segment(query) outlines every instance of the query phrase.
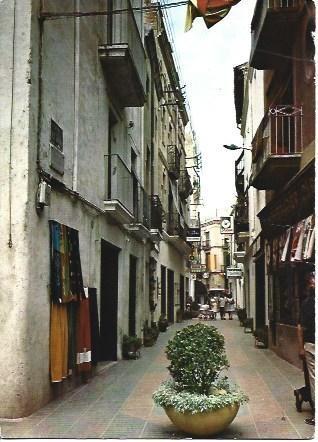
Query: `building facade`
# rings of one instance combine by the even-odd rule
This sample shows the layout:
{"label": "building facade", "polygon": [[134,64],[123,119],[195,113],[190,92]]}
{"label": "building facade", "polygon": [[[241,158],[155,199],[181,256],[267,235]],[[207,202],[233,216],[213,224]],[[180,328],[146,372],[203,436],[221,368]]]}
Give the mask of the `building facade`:
{"label": "building facade", "polygon": [[[250,60],[241,76],[238,67],[236,73],[236,107],[245,146],[252,152],[245,151],[240,159],[243,163],[243,177],[237,168],[236,178],[244,183],[238,192],[242,196],[243,204],[237,207],[236,217],[237,233],[237,250],[244,252],[245,283],[245,305],[248,316],[253,319],[254,333],[281,357],[296,365],[300,363],[298,359],[296,326],[300,307],[304,294],[304,277],[307,272],[314,269],[314,182],[315,140],[315,88],[314,84],[315,68],[313,57],[314,51],[313,31],[315,26],[315,9],[313,1],[298,1],[289,2],[257,1],[252,22],[252,46]],[[246,212],[247,207],[249,215],[249,224],[240,224],[240,210]],[[250,224],[256,214],[255,224]],[[242,94],[242,81],[244,86]]]}
{"label": "building facade", "polygon": [[[148,22],[141,9],[131,9],[143,5],[142,1],[48,1],[5,1],[0,4],[1,43],[0,94],[2,100],[0,142],[2,160],[0,168],[1,192],[0,240],[3,251],[3,264],[0,271],[1,293],[1,339],[6,343],[2,355],[6,363],[1,365],[0,416],[10,418],[26,416],[47,402],[59,391],[69,388],[88,373],[94,372],[96,364],[121,359],[123,334],[142,336],[145,325],[157,320],[161,313],[166,313],[171,322],[175,321],[177,308],[182,308],[189,274],[186,266],[189,249],[184,235],[188,221],[188,200],[192,187],[185,168],[184,128],[188,121],[169,44],[160,12],[155,14],[156,24]],[[180,161],[180,170],[171,171],[170,154],[173,150],[175,162]],[[71,348],[79,343],[73,336],[82,335],[81,347],[76,349],[71,362]],[[178,105],[164,107],[168,97]],[[152,52],[155,47],[156,60]]]}

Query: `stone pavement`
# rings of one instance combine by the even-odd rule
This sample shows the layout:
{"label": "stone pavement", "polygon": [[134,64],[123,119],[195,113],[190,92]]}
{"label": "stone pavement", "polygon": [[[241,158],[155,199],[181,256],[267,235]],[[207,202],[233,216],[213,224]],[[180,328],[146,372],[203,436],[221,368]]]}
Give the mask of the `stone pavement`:
{"label": "stone pavement", "polygon": [[[155,346],[142,349],[141,359],[134,361],[120,361],[104,368],[88,383],[58,399],[53,401],[29,417],[11,421],[0,420],[1,434],[2,438],[66,438],[177,439],[190,437],[177,431],[168,419],[162,409],[153,405],[152,393],[168,374],[164,349],[168,339],[179,329],[198,320],[192,320],[171,326],[166,333],[161,333]],[[300,439],[313,438],[314,427],[305,424],[304,419],[310,416],[309,406],[305,405],[303,413],[296,412],[293,393],[294,388],[303,385],[303,377],[301,371],[278,357],[271,350],[254,348],[253,335],[244,333],[237,320],[229,321],[212,321],[225,336],[227,353],[231,366],[228,374],[250,397],[249,403],[242,405],[236,418],[225,432],[213,438],[218,439]]]}

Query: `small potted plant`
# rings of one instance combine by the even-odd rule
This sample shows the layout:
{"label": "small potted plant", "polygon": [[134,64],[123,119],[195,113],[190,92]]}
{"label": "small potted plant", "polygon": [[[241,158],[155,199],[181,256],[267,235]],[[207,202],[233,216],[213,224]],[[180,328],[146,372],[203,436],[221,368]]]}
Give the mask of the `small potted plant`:
{"label": "small potted plant", "polygon": [[122,346],[123,353],[123,357],[127,359],[138,359],[140,356],[141,341],[142,340],[134,335],[134,336],[123,335],[123,348]]}
{"label": "small potted plant", "polygon": [[178,428],[187,433],[198,436],[209,436],[221,432],[230,424],[237,414],[240,404],[248,400],[246,395],[235,386],[230,384],[227,377],[220,375],[221,371],[229,366],[224,347],[224,338],[215,327],[200,323],[188,326],[177,332],[173,339],[169,341],[166,350],[167,357],[170,362],[169,369],[172,379],[164,382],[153,395],[154,402],[165,409],[167,415]]}
{"label": "small potted plant", "polygon": [[159,318],[158,323],[158,327],[160,332],[165,332],[167,329],[168,325],[168,321],[166,317],[162,314]]}

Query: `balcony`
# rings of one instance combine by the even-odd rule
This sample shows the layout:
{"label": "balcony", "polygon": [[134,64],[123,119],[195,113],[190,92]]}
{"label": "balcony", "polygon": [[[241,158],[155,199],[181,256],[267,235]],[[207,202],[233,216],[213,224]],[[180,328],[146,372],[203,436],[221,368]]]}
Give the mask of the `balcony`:
{"label": "balcony", "polygon": [[263,119],[256,133],[252,142],[252,151],[253,159],[252,168],[251,185],[258,189],[274,190],[280,188],[299,170],[301,155],[303,148],[302,119],[302,108],[298,108],[290,105],[278,105],[270,109]]}
{"label": "balcony", "polygon": [[182,216],[180,215],[178,211],[174,210],[169,210],[167,217],[167,223],[166,232],[163,233],[163,236],[166,241],[174,246],[181,254],[186,256],[190,254],[191,248],[186,242],[186,235],[187,227]]}
{"label": "balcony", "polygon": [[116,11],[108,16],[108,28],[110,31],[107,44],[99,46],[99,55],[107,81],[110,86],[111,94],[117,97],[122,107],[140,107],[144,105],[146,94],[146,72],[145,53],[142,41],[132,9],[130,0],[121,1],[122,9],[130,9],[126,12],[116,13]]}
{"label": "balcony", "polygon": [[193,190],[189,174],[188,173],[187,169],[185,169],[180,171],[180,175],[179,177],[178,184],[179,194],[182,199],[185,200],[193,193]]}
{"label": "balcony", "polygon": [[235,185],[237,193],[240,194],[244,193],[244,150],[241,155],[239,157],[235,162]]}
{"label": "balcony", "polygon": [[281,64],[281,55],[287,56],[291,55],[292,46],[294,39],[295,25],[304,6],[306,0],[258,0],[256,6],[251,26],[252,30],[252,37],[250,65],[257,69],[272,69]]}
{"label": "balcony", "polygon": [[175,180],[179,178],[180,172],[180,153],[176,145],[168,145],[167,147],[168,167],[168,172],[170,177]]}
{"label": "balcony", "polygon": [[206,241],[201,241],[201,249],[204,250],[210,250],[211,246],[210,240],[204,240]]}
{"label": "balcony", "polygon": [[162,238],[161,234],[162,232],[162,228],[163,216],[164,214],[162,204],[158,195],[151,195],[150,202],[150,209],[151,217],[150,230],[152,237],[153,241],[160,241]]}
{"label": "balcony", "polygon": [[150,200],[149,196],[139,182],[136,183],[136,178],[133,187],[133,212],[134,218],[133,222],[125,226],[128,231],[132,234],[138,239],[145,239],[150,238]]}
{"label": "balcony", "polygon": [[130,223],[134,220],[133,187],[133,177],[130,171],[122,160],[119,155],[115,154],[105,156],[105,167],[107,179],[106,180],[106,198],[104,201],[105,212],[111,217],[111,219],[117,223],[123,224]]}
{"label": "balcony", "polygon": [[237,202],[235,207],[234,226],[234,232],[236,235],[242,232],[249,232],[248,208],[248,198],[246,193],[245,195],[241,195],[237,198]]}

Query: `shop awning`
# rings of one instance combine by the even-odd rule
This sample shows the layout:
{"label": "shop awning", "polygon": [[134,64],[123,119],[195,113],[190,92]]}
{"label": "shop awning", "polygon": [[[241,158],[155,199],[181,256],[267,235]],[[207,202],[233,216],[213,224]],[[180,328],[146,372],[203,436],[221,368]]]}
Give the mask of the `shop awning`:
{"label": "shop awning", "polygon": [[207,28],[210,28],[224,18],[230,11],[231,7],[238,3],[241,0],[189,0],[187,8],[186,20],[185,27],[185,32],[191,29],[194,19],[198,17],[202,17],[206,24]]}

